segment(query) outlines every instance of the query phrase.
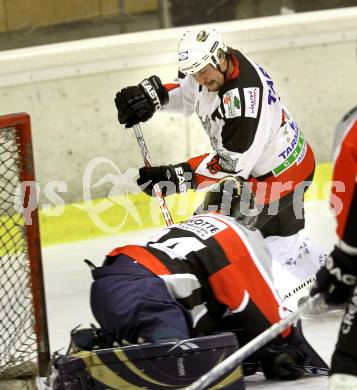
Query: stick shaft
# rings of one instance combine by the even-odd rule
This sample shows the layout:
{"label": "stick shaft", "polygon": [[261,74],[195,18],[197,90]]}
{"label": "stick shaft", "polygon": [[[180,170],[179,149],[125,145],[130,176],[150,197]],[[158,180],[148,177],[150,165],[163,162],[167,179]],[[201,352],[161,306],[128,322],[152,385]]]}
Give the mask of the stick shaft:
{"label": "stick shaft", "polygon": [[[158,184],[155,184],[153,187],[156,199],[158,200],[159,206],[162,213],[167,226],[170,226],[174,224],[173,220],[170,213],[163,195]],[[145,166],[150,167],[152,166],[148,150],[139,124],[135,124],[133,127],[134,131],[141,153]]]}
{"label": "stick shaft", "polygon": [[207,389],[209,385],[210,385],[238,365],[244,360],[272,340],[282,332],[289,326],[293,324],[303,313],[306,309],[312,305],[321,296],[317,294],[305,303],[296,311],[273,325],[234,353],[224,360],[186,388],[186,390],[200,390]]}

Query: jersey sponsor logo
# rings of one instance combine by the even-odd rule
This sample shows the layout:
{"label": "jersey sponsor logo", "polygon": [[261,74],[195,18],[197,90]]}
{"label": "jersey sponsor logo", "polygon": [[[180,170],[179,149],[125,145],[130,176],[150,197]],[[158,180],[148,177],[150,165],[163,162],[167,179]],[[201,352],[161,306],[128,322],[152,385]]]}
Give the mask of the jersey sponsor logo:
{"label": "jersey sponsor logo", "polygon": [[180,53],[179,51],[178,57],[179,61],[180,61],[188,59],[188,51],[181,51]]}
{"label": "jersey sponsor logo", "polygon": [[221,171],[222,169],[221,164],[220,166],[219,159],[220,157],[217,155],[215,155],[207,164],[207,168],[209,172],[213,175],[214,175]]}
{"label": "jersey sponsor logo", "polygon": [[274,85],[272,80],[266,71],[260,66],[258,66],[259,70],[261,71],[265,78],[265,81],[269,89],[268,96],[268,104],[271,105],[271,104],[276,102],[277,100],[277,95],[274,89]]}
{"label": "jersey sponsor logo", "polygon": [[307,150],[307,143],[305,142],[301,151],[296,161],[296,164],[299,165],[304,158],[306,154]]}
{"label": "jersey sponsor logo", "polygon": [[194,217],[176,226],[183,230],[189,231],[193,233],[203,240],[205,240],[224,230],[228,228],[228,226],[220,221],[210,218],[210,221],[207,221],[207,218]]}
{"label": "jersey sponsor logo", "polygon": [[234,118],[240,116],[241,116],[241,104],[239,92],[238,88],[236,88],[226,92],[223,96],[222,100],[223,102],[225,113],[225,117],[228,118]]}
{"label": "jersey sponsor logo", "polygon": [[154,103],[155,111],[158,111],[161,107],[161,105],[160,100],[156,91],[152,84],[146,79],[140,84],[145,88],[145,89],[149,95],[152,99],[153,103]]}
{"label": "jersey sponsor logo", "polygon": [[245,108],[245,117],[257,118],[259,106],[259,99],[260,91],[258,87],[254,87],[252,88],[244,88]]}
{"label": "jersey sponsor logo", "polygon": [[286,159],[295,149],[298,143],[299,139],[299,130],[295,123],[293,122],[289,123],[289,124],[291,128],[294,132],[294,134],[293,138],[288,147],[283,150],[278,156],[284,158],[282,159]]}
{"label": "jersey sponsor logo", "polygon": [[279,175],[295,163],[295,161],[298,166],[305,156],[306,155],[307,147],[303,134],[299,130],[295,122],[289,122],[290,127],[294,130],[294,136],[288,147],[285,148],[278,156],[285,160],[278,166],[272,170],[275,177]]}

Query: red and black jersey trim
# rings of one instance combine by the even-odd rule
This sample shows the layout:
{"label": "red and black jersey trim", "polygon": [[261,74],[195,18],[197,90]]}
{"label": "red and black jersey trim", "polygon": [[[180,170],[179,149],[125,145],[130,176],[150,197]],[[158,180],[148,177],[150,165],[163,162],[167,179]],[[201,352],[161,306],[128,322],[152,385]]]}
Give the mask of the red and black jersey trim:
{"label": "red and black jersey trim", "polygon": [[[187,254],[185,262],[179,259],[173,259],[164,252],[152,246],[153,243],[149,241],[147,244],[147,250],[162,261],[165,266],[172,273],[192,273],[196,275],[201,275],[206,278],[217,272],[221,269],[229,265],[229,261],[226,256],[220,245],[218,245],[214,237],[203,240],[195,236],[197,240],[201,241],[205,246],[201,249]],[[177,228],[171,228],[166,235],[155,241],[155,243],[162,243],[169,239],[190,237],[194,236],[191,232]]]}
{"label": "red and black jersey trim", "polygon": [[[340,146],[340,150],[334,166],[333,183],[337,184],[332,187],[331,202],[333,206],[334,201],[334,197],[339,198],[342,203],[342,207],[337,214],[337,233],[340,239],[341,239],[349,245],[353,247],[357,247],[357,236],[356,232],[357,220],[357,203],[356,196],[357,165],[357,119],[349,129]],[[344,186],[344,191],[339,192],[338,187],[341,182]]]}
{"label": "red and black jersey trim", "polygon": [[342,239],[345,243],[354,248],[357,248],[357,234],[356,230],[357,224],[357,183],[354,188],[353,194],[350,206],[348,215],[346,219],[346,223],[345,223],[343,232],[342,233]]}
{"label": "red and black jersey trim", "polygon": [[168,92],[172,90],[180,87],[181,86],[177,83],[166,83],[168,84],[164,84],[164,86],[167,91]]}

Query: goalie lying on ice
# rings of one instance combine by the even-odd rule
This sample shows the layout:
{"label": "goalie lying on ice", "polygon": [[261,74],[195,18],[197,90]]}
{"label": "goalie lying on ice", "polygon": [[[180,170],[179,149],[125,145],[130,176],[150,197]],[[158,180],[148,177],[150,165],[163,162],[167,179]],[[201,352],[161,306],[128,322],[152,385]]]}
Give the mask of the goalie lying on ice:
{"label": "goalie lying on ice", "polygon": [[[113,249],[107,256],[102,267],[93,269],[94,280],[91,290],[91,305],[94,316],[103,329],[118,342],[137,343],[141,341],[154,343],[198,337],[225,330],[235,330],[240,344],[244,344],[257,336],[284,316],[280,298],[274,290],[271,279],[271,261],[269,252],[260,233],[256,230],[247,227],[236,219],[216,212],[193,216],[186,221],[162,230],[146,243],[137,245],[127,245]],[[267,378],[294,379],[301,376],[301,366],[308,365],[327,368],[325,364],[304,338],[299,325],[288,329],[250,360],[249,368],[252,374],[260,367]]]}

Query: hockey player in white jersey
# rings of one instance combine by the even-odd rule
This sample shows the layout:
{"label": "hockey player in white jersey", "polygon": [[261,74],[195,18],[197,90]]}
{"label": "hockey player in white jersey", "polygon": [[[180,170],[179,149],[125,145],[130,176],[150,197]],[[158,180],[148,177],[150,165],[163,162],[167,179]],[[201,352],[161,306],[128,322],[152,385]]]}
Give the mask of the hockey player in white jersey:
{"label": "hockey player in white jersey", "polygon": [[182,113],[187,116],[195,112],[199,117],[215,152],[195,157],[176,165],[140,168],[138,183],[146,194],[152,195],[153,184],[159,183],[164,194],[181,193],[191,188],[196,189],[211,185],[228,176],[233,176],[240,180],[254,192],[259,214],[256,226],[260,229],[273,253],[279,253],[275,260],[300,280],[305,280],[315,273],[324,261],[324,254],[301,236],[300,232],[304,227],[304,193],[313,178],[315,167],[314,154],[295,121],[279,98],[273,81],[265,70],[241,52],[228,47],[215,29],[190,30],[180,38],[178,50],[179,76],[174,83],[163,85],[158,76],[152,76],[137,85],[124,88],[116,94],[115,100],[119,121],[127,127],[147,120],[158,110]]}

